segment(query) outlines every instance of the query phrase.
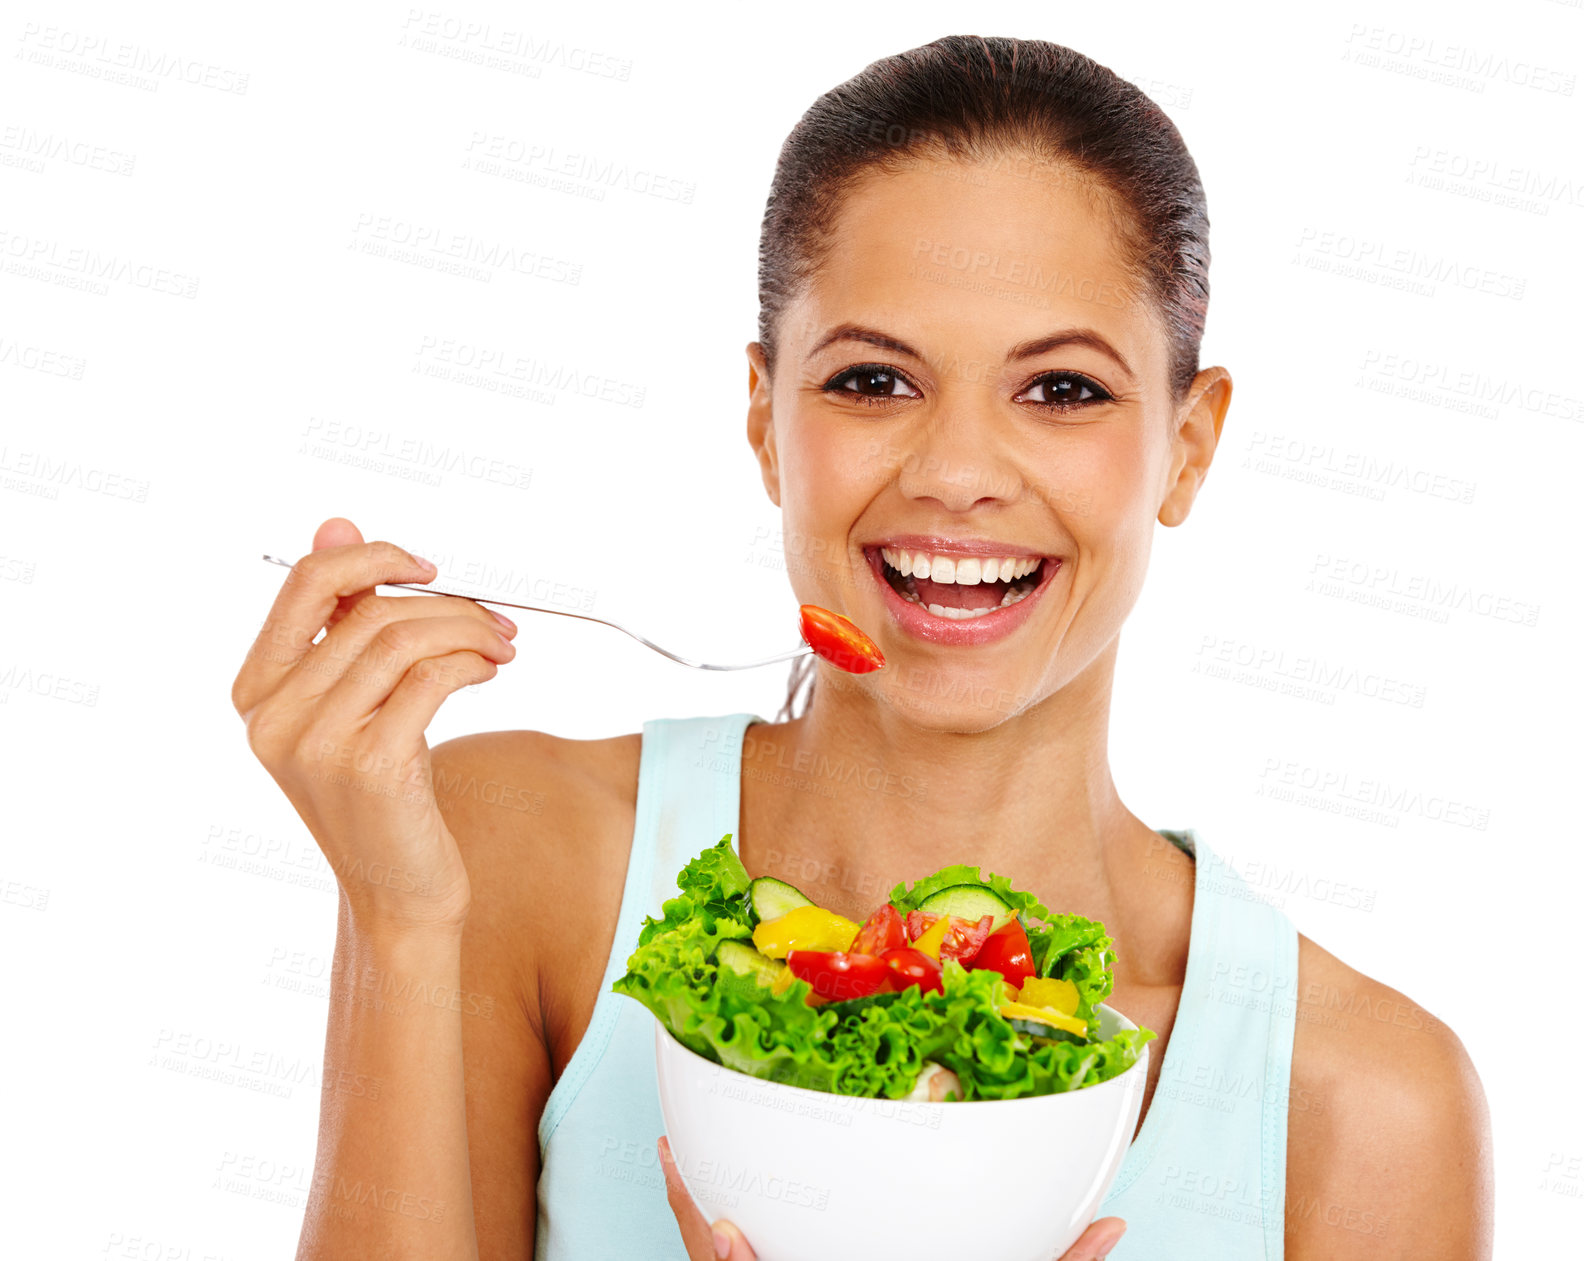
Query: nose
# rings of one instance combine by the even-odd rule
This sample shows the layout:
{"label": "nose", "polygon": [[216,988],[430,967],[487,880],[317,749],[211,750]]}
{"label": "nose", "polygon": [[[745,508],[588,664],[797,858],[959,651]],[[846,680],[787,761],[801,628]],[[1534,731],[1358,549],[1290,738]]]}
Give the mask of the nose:
{"label": "nose", "polygon": [[938,411],[921,422],[902,442],[897,479],[900,491],[910,499],[933,500],[955,514],[978,507],[1012,503],[1022,495],[1025,482],[1017,467],[1002,454],[993,422],[977,414],[973,408],[964,406],[948,411]]}

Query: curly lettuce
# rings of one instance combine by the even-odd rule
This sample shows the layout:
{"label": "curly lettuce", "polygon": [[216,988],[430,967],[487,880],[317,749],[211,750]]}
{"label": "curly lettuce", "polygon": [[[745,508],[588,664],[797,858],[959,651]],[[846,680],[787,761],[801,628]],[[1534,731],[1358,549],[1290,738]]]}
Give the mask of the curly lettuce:
{"label": "curly lettuce", "polygon": [[1153,1031],[1128,1029],[1102,1042],[1095,1009],[1111,991],[1111,943],[1100,924],[1074,915],[1053,915],[1030,894],[1013,889],[1005,876],[979,876],[977,867],[949,866],[911,886],[897,885],[889,898],[904,914],[933,893],[952,884],[983,883],[1014,907],[1028,930],[1039,974],[1072,980],[1080,994],[1079,1017],[1089,1022],[1089,1043],[1035,1041],[1015,1030],[998,1012],[1003,996],[1001,976],[989,969],[966,969],[954,959],[944,963],[941,992],[922,993],[918,987],[837,1003],[809,1006],[810,983],[796,978],[778,995],[756,978],[718,967],[716,955],[722,941],[750,938],[756,919],[747,895],[750,880],[726,836],[685,865],[678,878],[679,895],[663,902],[661,919],[646,916],[626,972],[611,987],[645,1005],[679,1041],[704,1057],[755,1077],[834,1094],[901,1099],[911,1092],[925,1061],[935,1061],[957,1073],[965,1100],[1007,1099],[1068,1091],[1111,1079],[1133,1065]]}

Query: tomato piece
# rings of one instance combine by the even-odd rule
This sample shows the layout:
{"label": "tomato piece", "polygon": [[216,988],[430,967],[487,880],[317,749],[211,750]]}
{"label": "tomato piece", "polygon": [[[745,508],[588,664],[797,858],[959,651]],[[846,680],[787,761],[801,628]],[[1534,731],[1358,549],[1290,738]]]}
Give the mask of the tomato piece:
{"label": "tomato piece", "polygon": [[787,956],[786,962],[792,974],[810,983],[815,995],[827,1002],[862,997],[891,988],[892,972],[884,960],[875,955],[852,952],[831,952],[793,949]]}
{"label": "tomato piece", "polygon": [[916,942],[932,929],[943,933],[938,950],[930,949],[929,953],[937,953],[940,960],[955,958],[966,966],[976,955],[989,936],[994,917],[990,915],[983,916],[976,922],[954,915],[947,917],[947,927],[943,930],[939,928],[940,915],[914,910],[908,914],[905,925],[909,941]]}
{"label": "tomato piece", "polygon": [[1015,917],[986,937],[968,966],[994,970],[1000,973],[1006,981],[1015,987],[1021,986],[1026,979],[1035,975],[1030,943],[1020,921]]}
{"label": "tomato piece", "polygon": [[863,924],[849,948],[851,952],[878,955],[890,949],[906,945],[907,941],[904,923],[900,914],[893,905],[886,903],[873,912]]}
{"label": "tomato piece", "polygon": [[892,983],[896,989],[904,989],[913,984],[918,984],[923,992],[939,991],[943,990],[942,979],[942,968],[939,961],[916,949],[905,946],[888,950],[880,957],[892,974]]}
{"label": "tomato piece", "polygon": [[804,604],[800,606],[800,630],[802,637],[815,653],[839,668],[850,673],[865,673],[880,669],[886,662],[878,646],[848,618],[816,605]]}
{"label": "tomato piece", "polygon": [[941,946],[940,956],[943,962],[950,958],[955,958],[965,966],[971,966],[970,961],[974,959],[988,937],[995,917],[986,913],[976,923],[957,916],[950,916],[951,926]]}

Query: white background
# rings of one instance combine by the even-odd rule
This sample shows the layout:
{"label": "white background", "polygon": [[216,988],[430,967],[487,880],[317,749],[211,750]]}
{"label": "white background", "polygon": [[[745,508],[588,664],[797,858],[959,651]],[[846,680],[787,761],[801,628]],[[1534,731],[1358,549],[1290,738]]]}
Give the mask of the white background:
{"label": "white background", "polygon": [[[1577,3],[1307,5],[1296,11],[1195,5],[821,4],[680,12],[669,6],[398,5],[7,5],[0,31],[0,717],[8,792],[0,912],[9,993],[0,1166],[11,1255],[272,1258],[292,1252],[312,1165],[335,898],[307,831],[248,750],[228,687],[284,575],[259,554],[302,555],[321,519],[340,514],[509,599],[578,601],[706,660],[768,655],[797,643],[777,524],[743,435],[759,222],[780,142],[810,102],[875,59],[955,31],[1046,38],[1080,48],[1165,105],[1200,165],[1213,221],[1213,297],[1202,362],[1226,364],[1237,383],[1216,466],[1189,523],[1159,532],[1150,581],[1123,637],[1110,756],[1125,801],[1153,826],[1194,827],[1314,939],[1451,1023],[1478,1065],[1494,1114],[1500,1258],[1547,1254],[1584,1231],[1584,1105],[1567,1060],[1577,1042],[1579,612],[1575,487],[1584,449],[1578,355],[1584,189],[1584,9]],[[708,678],[589,622],[521,613],[518,661],[445,705],[429,737],[522,726],[580,738],[634,730],[649,716],[778,710],[784,669]],[[365,251],[387,233],[423,230],[544,256],[577,283],[490,267],[479,280]],[[501,375],[437,376],[477,355],[529,359],[552,378],[537,398],[509,397]],[[470,23],[532,37],[532,50],[488,65]],[[587,197],[549,187],[545,169],[571,154],[617,177],[577,180]],[[1356,271],[1367,251],[1453,276],[1404,291],[1400,266]],[[427,474],[416,445],[466,452],[474,468]],[[1373,818],[1338,813],[1365,781],[1387,786]],[[1282,690],[1318,659],[1336,680],[1309,697]],[[492,142],[535,155],[493,173],[477,161]],[[93,290],[71,258],[130,264]],[[113,82],[118,56],[143,64],[144,85]]]}

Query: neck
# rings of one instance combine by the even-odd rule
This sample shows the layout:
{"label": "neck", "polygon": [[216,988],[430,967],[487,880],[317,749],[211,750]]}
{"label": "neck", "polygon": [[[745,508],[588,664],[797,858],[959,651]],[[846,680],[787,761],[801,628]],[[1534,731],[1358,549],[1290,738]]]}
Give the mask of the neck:
{"label": "neck", "polygon": [[808,713],[785,724],[750,727],[743,742],[744,860],[751,872],[784,878],[824,905],[848,915],[863,915],[885,899],[893,885],[961,861],[1010,878],[1015,887],[1036,891],[1052,910],[1072,909],[1102,920],[1118,912],[1117,894],[1153,833],[1123,806],[1112,779],[1106,754],[1116,639],[1077,676],[1041,702],[983,731],[964,733],[923,728],[858,687],[818,685]]}

